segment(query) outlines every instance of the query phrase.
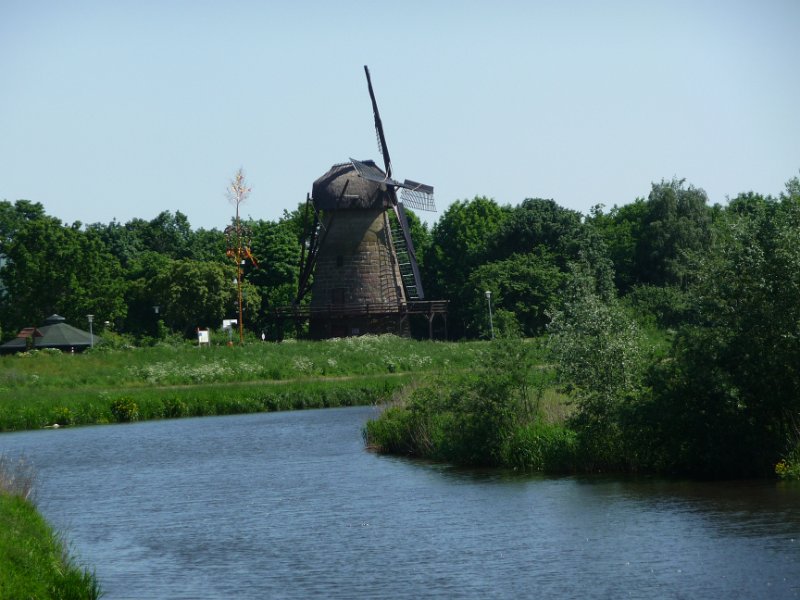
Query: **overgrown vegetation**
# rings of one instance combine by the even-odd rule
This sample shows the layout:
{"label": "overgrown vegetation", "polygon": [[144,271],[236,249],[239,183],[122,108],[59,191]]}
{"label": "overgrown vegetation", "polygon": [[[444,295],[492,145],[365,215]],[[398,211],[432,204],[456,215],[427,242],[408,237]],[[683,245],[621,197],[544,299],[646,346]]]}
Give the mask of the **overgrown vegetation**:
{"label": "overgrown vegetation", "polygon": [[93,573],[80,567],[68,553],[63,539],[57,535],[37,511],[31,500],[34,482],[34,477],[28,465],[22,460],[13,461],[0,454],[0,598],[23,599],[87,600],[99,598],[101,594],[99,585]]}
{"label": "overgrown vegetation", "polygon": [[554,371],[542,363],[546,350],[538,340],[524,341],[506,338],[487,344],[477,358],[474,369],[468,372],[423,380],[400,390],[378,420],[368,422],[364,434],[368,445],[380,451],[480,466],[503,466],[553,472],[573,471],[578,460],[574,433],[565,425],[570,408],[565,397],[555,390]]}

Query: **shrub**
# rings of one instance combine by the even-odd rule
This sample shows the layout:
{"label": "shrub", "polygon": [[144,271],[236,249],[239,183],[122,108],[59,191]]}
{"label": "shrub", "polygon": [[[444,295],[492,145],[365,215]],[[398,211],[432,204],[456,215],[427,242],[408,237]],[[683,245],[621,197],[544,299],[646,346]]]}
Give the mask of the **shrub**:
{"label": "shrub", "polygon": [[113,401],[110,408],[112,414],[117,422],[128,422],[137,421],[139,418],[139,409],[136,403],[131,397],[123,396]]}

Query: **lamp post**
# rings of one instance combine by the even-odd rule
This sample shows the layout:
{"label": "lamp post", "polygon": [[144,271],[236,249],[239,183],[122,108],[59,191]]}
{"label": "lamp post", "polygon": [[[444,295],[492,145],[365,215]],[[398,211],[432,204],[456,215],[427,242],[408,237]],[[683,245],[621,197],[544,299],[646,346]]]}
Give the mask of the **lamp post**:
{"label": "lamp post", "polygon": [[485,291],[485,296],[487,300],[489,317],[490,331],[490,335],[491,339],[494,339],[493,321],[492,317],[491,296],[491,291]]}
{"label": "lamp post", "polygon": [[159,337],[159,333],[160,327],[159,329],[160,313],[160,305],[153,305],[154,315],[155,313],[154,335],[155,339]]}
{"label": "lamp post", "polygon": [[89,325],[90,333],[90,347],[93,348],[93,323],[94,315],[88,313],[87,317]]}

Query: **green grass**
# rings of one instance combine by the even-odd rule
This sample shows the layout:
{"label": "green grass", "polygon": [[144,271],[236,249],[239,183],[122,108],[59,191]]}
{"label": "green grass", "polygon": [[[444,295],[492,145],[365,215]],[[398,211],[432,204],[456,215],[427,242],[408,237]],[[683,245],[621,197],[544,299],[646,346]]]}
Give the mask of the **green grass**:
{"label": "green grass", "polygon": [[0,456],[0,599],[50,599],[79,600],[100,598],[100,589],[94,574],[76,565],[67,552],[63,539],[52,530],[30,500],[33,479],[22,463],[13,464],[8,460]]}
{"label": "green grass", "polygon": [[486,342],[453,343],[423,342],[391,336],[364,336],[317,342],[251,343],[240,347],[215,346],[204,348],[186,345],[110,350],[101,348],[75,355],[46,351],[0,357],[0,431],[36,429],[54,425],[69,426],[188,416],[198,416],[379,403],[412,377],[468,370],[482,355]]}

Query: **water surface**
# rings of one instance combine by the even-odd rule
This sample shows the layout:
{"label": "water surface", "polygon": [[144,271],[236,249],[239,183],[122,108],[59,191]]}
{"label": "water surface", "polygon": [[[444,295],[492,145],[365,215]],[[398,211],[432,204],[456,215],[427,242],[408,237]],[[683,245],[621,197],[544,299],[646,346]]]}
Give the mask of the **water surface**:
{"label": "water surface", "polygon": [[772,482],[693,483],[658,480],[584,477],[547,478],[465,470],[374,455],[364,450],[360,429],[374,408],[352,408],[177,420],[0,435],[0,452],[12,457],[24,454],[39,472],[38,503],[46,517],[66,534],[79,558],[95,568],[107,598],[436,598],[762,598],[800,598],[800,487]]}

